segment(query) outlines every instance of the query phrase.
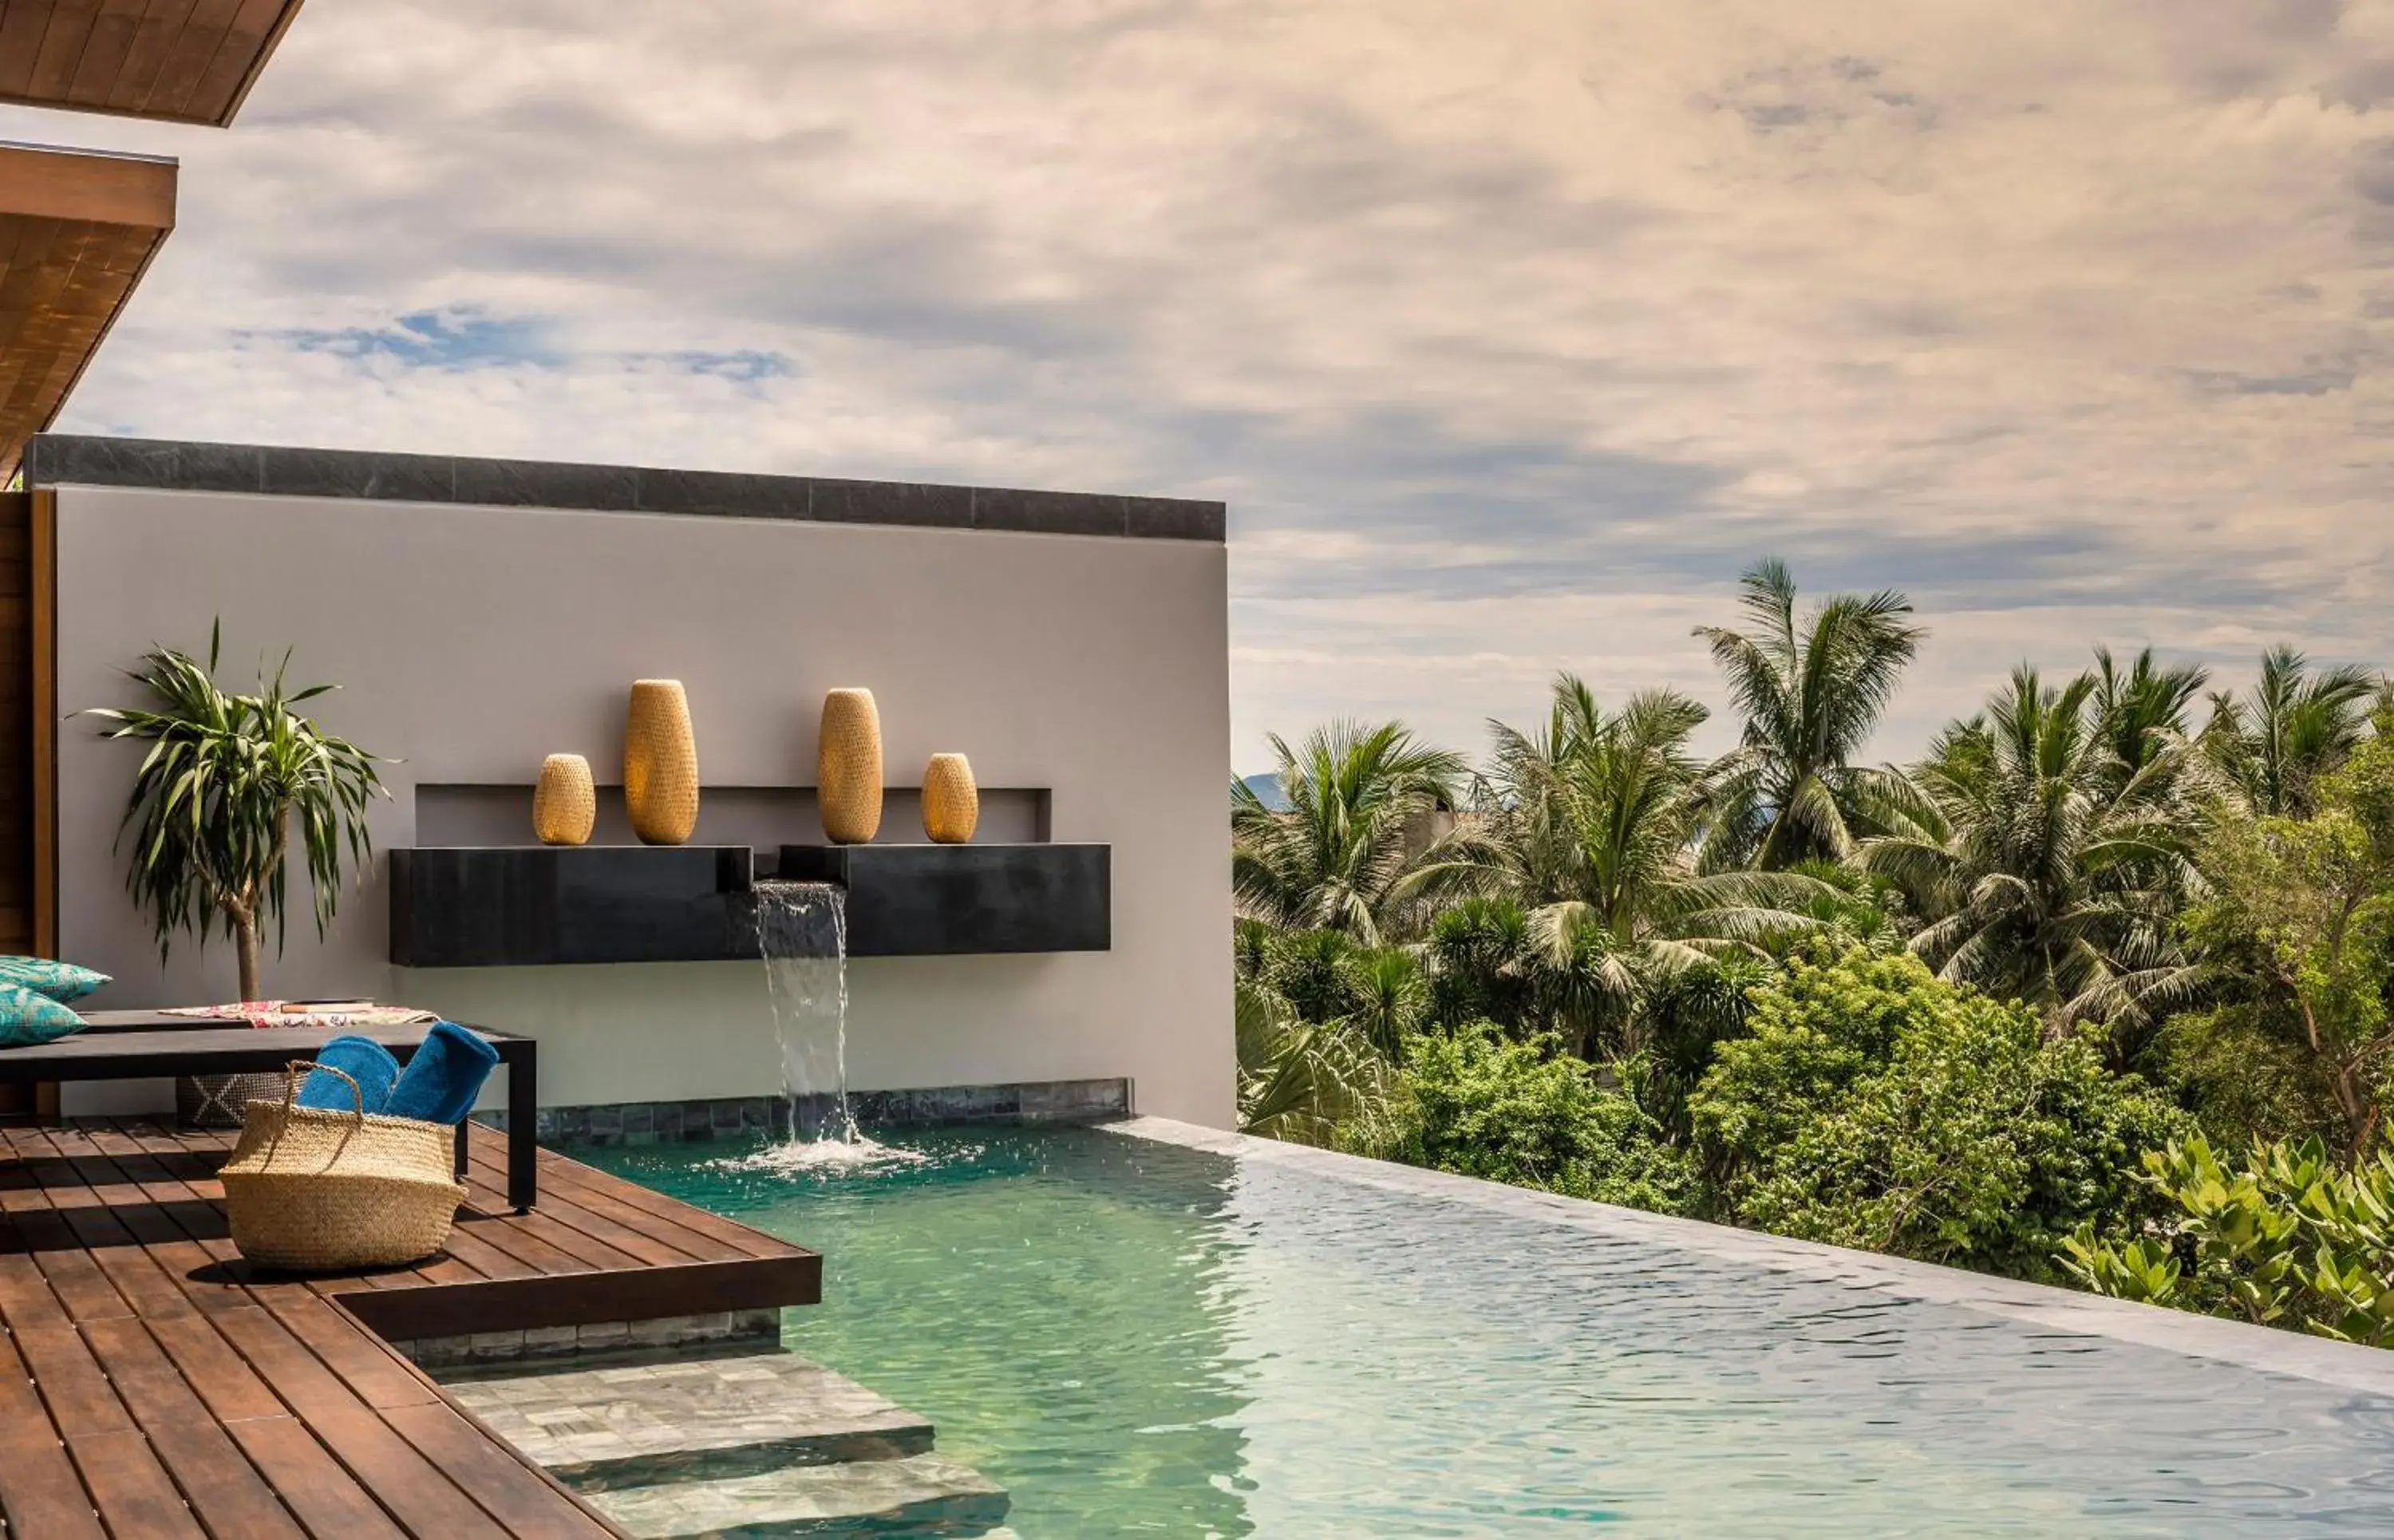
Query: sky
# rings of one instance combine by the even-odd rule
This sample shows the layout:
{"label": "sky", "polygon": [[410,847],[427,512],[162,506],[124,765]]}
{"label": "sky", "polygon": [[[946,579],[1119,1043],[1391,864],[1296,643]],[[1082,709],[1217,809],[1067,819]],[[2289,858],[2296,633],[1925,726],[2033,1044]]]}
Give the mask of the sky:
{"label": "sky", "polygon": [[1760,555],[1783,557],[1808,591],[1901,587],[1931,633],[1871,753],[1904,758],[2020,662],[2075,669],[2095,639],[2208,664],[2230,685],[2277,639],[2334,660],[2394,663],[2394,0],[318,0],[305,9],[230,132],[0,108],[0,138],[178,155],[183,163],[179,227],[59,426],[87,431],[1218,497],[1229,504],[1233,769],[1267,768],[1266,733],[1393,715],[1450,747],[1481,750],[1487,717],[1531,721],[1556,670],[1578,671],[1606,698],[1672,683],[1713,704],[1712,746],[1732,741],[1726,696],[1691,626],[1731,619],[1737,573]]}

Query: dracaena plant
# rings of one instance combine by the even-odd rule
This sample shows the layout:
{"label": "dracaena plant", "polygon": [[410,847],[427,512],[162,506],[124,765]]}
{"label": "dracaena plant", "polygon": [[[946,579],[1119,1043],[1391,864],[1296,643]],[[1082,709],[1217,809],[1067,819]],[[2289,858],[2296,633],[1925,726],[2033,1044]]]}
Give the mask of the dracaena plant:
{"label": "dracaena plant", "polygon": [[156,647],[127,673],[149,697],[145,706],[93,709],[85,713],[109,723],[103,737],[148,744],[121,822],[117,849],[132,844],[127,889],[151,920],[164,957],[177,933],[191,933],[202,942],[218,930],[236,943],[242,999],[258,1000],[261,937],[270,925],[279,952],[283,937],[287,860],[295,841],[305,861],[320,937],[335,912],[346,869],[362,866],[372,855],[365,811],[371,798],[383,795],[375,756],[327,731],[296,707],[337,687],[326,684],[292,691],[283,682],[290,654],[253,694],[229,693],[216,683],[221,625],[212,628],[205,664],[177,650]]}

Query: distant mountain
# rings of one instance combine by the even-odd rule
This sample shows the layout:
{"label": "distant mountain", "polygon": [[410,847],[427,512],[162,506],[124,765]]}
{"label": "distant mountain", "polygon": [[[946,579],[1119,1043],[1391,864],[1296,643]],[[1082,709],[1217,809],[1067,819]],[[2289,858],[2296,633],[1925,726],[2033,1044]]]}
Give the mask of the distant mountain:
{"label": "distant mountain", "polygon": [[1263,772],[1244,778],[1243,783],[1252,790],[1266,808],[1275,811],[1287,809],[1290,804],[1282,788],[1279,776],[1271,772]]}

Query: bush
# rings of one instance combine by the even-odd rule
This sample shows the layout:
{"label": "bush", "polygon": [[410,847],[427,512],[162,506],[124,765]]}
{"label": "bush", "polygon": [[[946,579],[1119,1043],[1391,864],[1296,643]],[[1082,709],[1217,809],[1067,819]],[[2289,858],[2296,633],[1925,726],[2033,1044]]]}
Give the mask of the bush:
{"label": "bush", "polygon": [[2034,1012],[1939,981],[1914,957],[1822,941],[1798,951],[1782,975],[1755,989],[1746,1038],[1724,1042],[1689,1106],[1717,1216],[1774,1232],[2032,1278],[2049,1278],[2062,1239],[2085,1225],[2102,1236],[2123,1235],[2153,1201],[2134,1178],[2138,1155],[2190,1131],[2186,1116],[2135,1077],[2111,1074],[2085,1042],[2043,1039]]}
{"label": "bush", "polygon": [[1685,1156],[1661,1142],[1661,1131],[1628,1098],[1601,1086],[1586,1062],[1556,1054],[1556,1039],[1510,1040],[1496,1023],[1479,1021],[1413,1040],[1401,1083],[1401,1136],[1390,1156],[1411,1164],[1622,1205],[1668,1212],[1684,1212],[1693,1188]]}
{"label": "bush", "polygon": [[2348,1170],[2332,1161],[2322,1141],[2314,1136],[2299,1143],[2255,1141],[2243,1170],[2223,1168],[2202,1138],[2146,1154],[2147,1181],[2174,1206],[2177,1217],[2148,1238],[2122,1244],[2103,1241],[2086,1227],[2066,1241],[2065,1269],[2093,1292],[2383,1347],[2394,1344],[2394,1155],[2385,1152]]}

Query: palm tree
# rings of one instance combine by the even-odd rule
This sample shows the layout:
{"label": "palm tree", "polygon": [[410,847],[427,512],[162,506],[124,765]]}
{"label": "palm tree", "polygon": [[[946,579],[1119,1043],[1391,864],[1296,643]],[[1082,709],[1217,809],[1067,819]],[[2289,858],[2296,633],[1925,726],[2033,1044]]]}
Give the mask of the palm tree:
{"label": "palm tree", "polygon": [[1699,872],[1692,852],[1713,799],[1703,765],[1689,742],[1707,715],[1701,704],[1668,689],[1639,692],[1614,713],[1603,713],[1581,680],[1563,674],[1554,686],[1554,705],[1546,732],[1533,737],[1494,722],[1495,750],[1483,823],[1461,847],[1478,886],[1523,908],[1536,985],[1552,1019],[1585,1052],[1600,1031],[1613,1027],[1623,1047],[1635,1047],[1637,1005],[1654,985],[1707,958],[1735,952],[1759,953],[1762,941],[1815,927],[1801,908],[1822,891],[1817,880],[1793,873]]}
{"label": "palm tree", "polygon": [[1747,864],[1775,870],[1814,858],[1844,859],[1853,848],[1857,828],[1873,826],[1864,810],[1886,774],[1851,765],[1889,702],[1925,631],[1906,619],[1913,607],[1900,591],[1832,596],[1797,625],[1795,581],[1782,562],[1767,559],[1742,576],[1743,607],[1752,623],[1752,634],[1720,627],[1697,627],[1727,678],[1744,723],[1741,745],[1715,768],[1718,803],[1707,832],[1705,864],[1710,870]]}
{"label": "palm tree", "polygon": [[1926,921],[1911,948],[1944,978],[2031,1002],[2056,1022],[2134,1020],[2139,990],[2172,976],[2177,967],[2170,923],[2194,878],[2185,842],[2189,813],[2178,785],[2190,748],[2164,721],[2132,744],[2137,769],[2114,748],[2119,718],[2105,706],[2105,677],[2090,672],[2054,688],[2023,665],[1980,716],[1948,728],[1910,779],[1914,794],[1889,805],[1890,832],[1863,840],[1858,857],[1864,870],[1891,881]]}
{"label": "palm tree", "polygon": [[1269,989],[1242,981],[1235,994],[1235,1031],[1240,1125],[1243,1132],[1300,1143],[1325,1145],[1341,1139],[1367,1152],[1384,1142],[1396,1073],[1393,1065],[1369,1040],[1361,1028],[1344,1020],[1306,1021]]}
{"label": "palm tree", "polygon": [[2214,692],[2212,717],[2202,737],[2211,758],[2256,814],[2308,817],[2313,809],[2311,784],[2338,765],[2365,734],[2380,681],[2357,665],[2312,670],[2305,653],[2282,644],[2264,652],[2256,687],[2242,701],[2228,691]]}
{"label": "palm tree", "polygon": [[2120,772],[2130,776],[2144,769],[2174,742],[2186,737],[2189,707],[2207,681],[2207,673],[2198,665],[2164,665],[2158,664],[2151,648],[2142,649],[2130,665],[2122,669],[2108,647],[2098,643],[2091,709]]}
{"label": "palm tree", "polygon": [[1232,785],[1233,888],[1241,914],[1287,928],[1335,928],[1369,946],[1417,916],[1413,913],[1447,871],[1452,842],[1425,835],[1429,814],[1453,802],[1466,768],[1458,755],[1420,745],[1401,724],[1392,721],[1372,728],[1341,721],[1315,731],[1297,750],[1275,734],[1271,739],[1287,809],[1275,811],[1244,782]]}

